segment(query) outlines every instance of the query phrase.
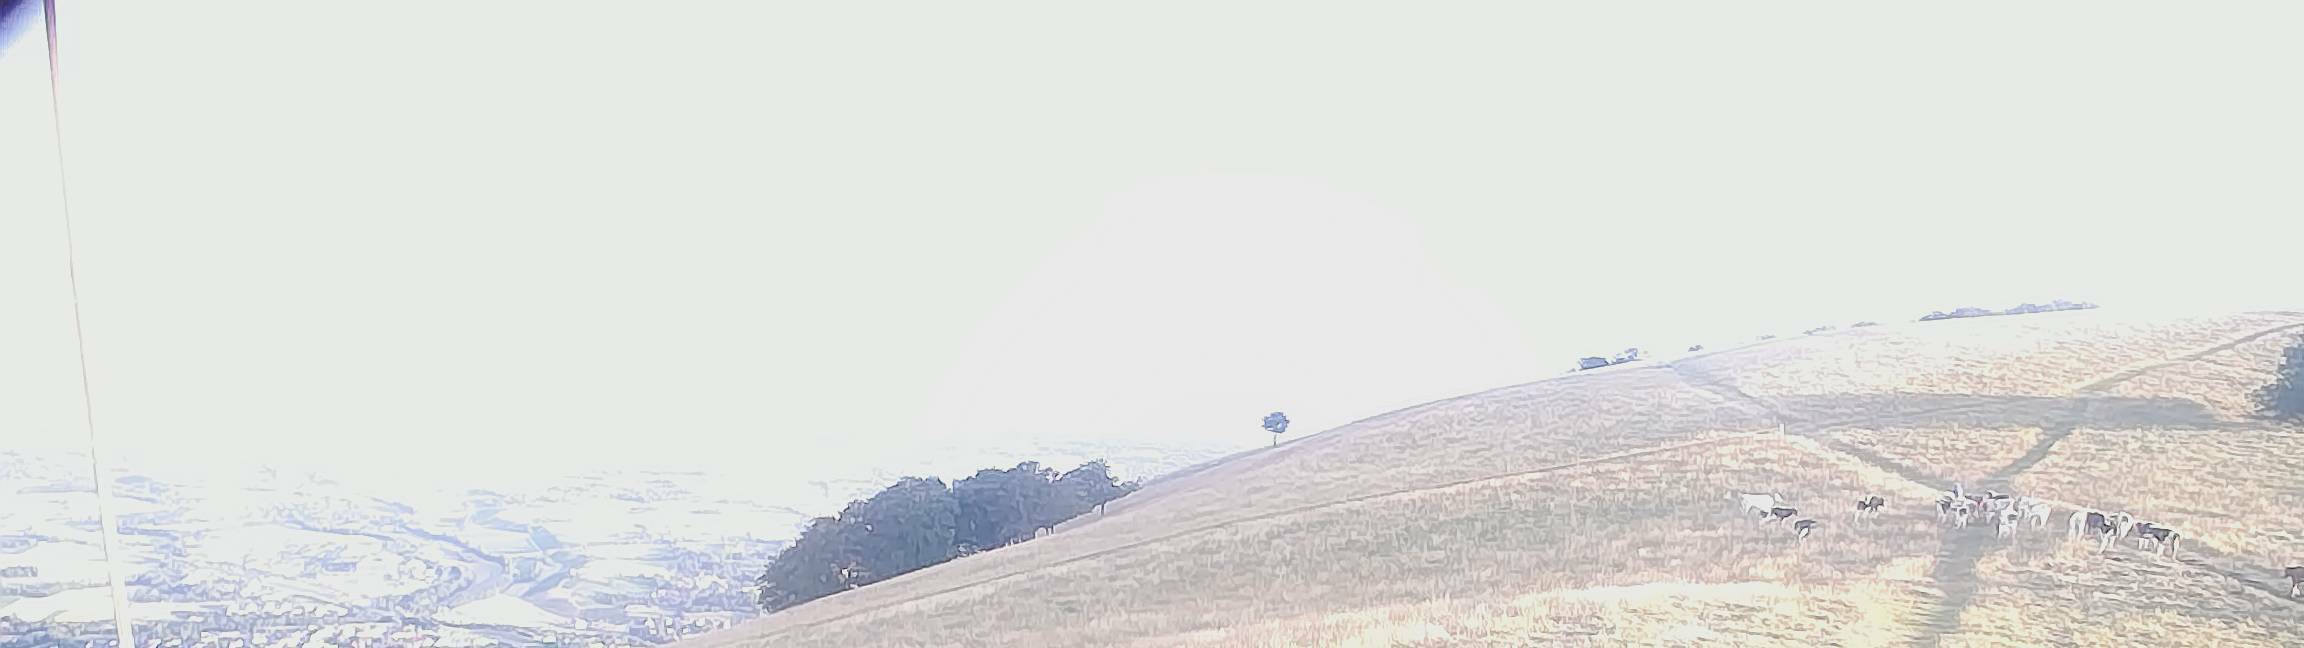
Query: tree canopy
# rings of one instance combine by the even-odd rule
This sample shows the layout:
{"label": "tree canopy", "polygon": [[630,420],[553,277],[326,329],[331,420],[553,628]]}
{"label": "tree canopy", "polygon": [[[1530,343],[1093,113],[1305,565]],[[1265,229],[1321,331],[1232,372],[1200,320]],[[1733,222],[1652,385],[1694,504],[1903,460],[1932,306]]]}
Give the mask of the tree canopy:
{"label": "tree canopy", "polygon": [[1039,528],[1050,527],[1136,490],[1138,483],[1115,480],[1106,461],[1096,459],[1063,474],[1029,461],[1008,469],[985,469],[949,485],[937,478],[905,477],[869,498],[852,502],[835,516],[815,518],[769,565],[758,579],[760,606],[771,612],[939,563],[958,556],[1030,539]]}

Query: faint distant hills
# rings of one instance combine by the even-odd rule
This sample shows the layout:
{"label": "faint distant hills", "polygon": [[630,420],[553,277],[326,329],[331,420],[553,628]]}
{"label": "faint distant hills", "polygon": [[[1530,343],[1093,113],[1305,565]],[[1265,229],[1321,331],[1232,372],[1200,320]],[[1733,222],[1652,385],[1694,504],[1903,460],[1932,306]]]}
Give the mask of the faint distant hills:
{"label": "faint distant hills", "polygon": [[[533,645],[565,640],[581,645],[647,645],[724,627],[758,613],[750,583],[810,517],[828,514],[907,475],[958,477],[980,467],[1032,460],[1065,465],[1106,457],[1119,474],[1153,476],[1228,454],[1232,447],[1019,439],[995,444],[929,443],[906,449],[901,459],[820,465],[805,475],[714,470],[588,469],[552,478],[530,471],[454,475],[452,482],[389,478],[389,471],[337,473],[264,467],[198,470],[175,464],[152,470],[125,461],[114,471],[115,499],[142,645],[173,639],[192,646],[202,637],[261,643],[445,641],[462,645]],[[108,636],[111,615],[93,491],[84,453],[0,451],[0,621],[0,646],[9,638]],[[25,635],[28,623],[54,635]],[[1260,440],[1244,432],[1241,446]]]}
{"label": "faint distant hills", "polygon": [[1973,307],[1962,307],[1949,312],[1935,311],[1918,319],[1922,321],[1928,321],[2006,315],[2013,315],[2072,310],[2085,310],[2099,308],[2096,304],[2085,302],[2074,302],[2062,300],[2055,300],[2047,304],[2024,303],[2007,309],[1995,310]]}

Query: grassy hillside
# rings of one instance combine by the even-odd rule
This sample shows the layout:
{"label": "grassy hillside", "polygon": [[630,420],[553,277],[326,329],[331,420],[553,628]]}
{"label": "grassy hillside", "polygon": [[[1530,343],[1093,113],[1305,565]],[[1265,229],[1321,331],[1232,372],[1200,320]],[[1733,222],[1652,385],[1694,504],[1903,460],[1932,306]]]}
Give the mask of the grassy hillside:
{"label": "grassy hillside", "polygon": [[[1031,543],[958,560],[811,603],[700,640],[695,646],[1004,645],[1521,645],[1642,643],[2024,645],[2272,645],[2304,638],[2304,602],[2290,599],[2278,568],[2304,557],[2304,433],[2248,418],[2244,394],[2268,381],[2281,343],[2304,331],[2304,313],[2261,313],[2169,320],[2087,311],[1870,327],[1703,354],[1671,363],[1610,368],[1421,405],[1185,471]],[[2060,503],[2050,527],[1999,540],[1988,527],[1946,528],[1927,500],[1954,482],[2044,497]],[[2124,547],[2102,554],[2062,539],[2065,514],[2073,504],[2130,511],[2190,535],[2174,559]],[[1726,492],[1776,491],[1825,524],[1806,544],[1739,514]],[[1870,493],[1889,498],[1887,515],[1854,521],[1851,502]]]}

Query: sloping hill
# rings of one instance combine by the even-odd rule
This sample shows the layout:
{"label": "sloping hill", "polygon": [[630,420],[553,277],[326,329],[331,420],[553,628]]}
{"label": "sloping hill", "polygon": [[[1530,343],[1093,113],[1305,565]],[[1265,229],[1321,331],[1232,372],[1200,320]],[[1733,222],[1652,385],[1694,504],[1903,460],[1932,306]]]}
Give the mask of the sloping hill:
{"label": "sloping hill", "polygon": [[[1105,516],[1074,521],[1049,538],[958,560],[794,608],[697,642],[695,646],[1006,645],[1521,645],[1645,643],[2019,645],[2276,645],[2304,638],[2304,601],[2290,599],[2278,568],[2304,557],[2304,433],[2249,419],[2244,394],[2269,380],[2281,343],[2304,331],[2304,313],[2257,313],[2185,319],[2144,319],[2091,311],[1869,327],[1698,355],[1674,363],[1611,368],[1430,403],[1197,467],[1114,503]],[[2051,525],[2001,540],[1990,528],[1941,525],[1929,498],[1956,482],[2043,497],[2059,503]],[[2062,537],[2071,505],[2130,511],[2190,535],[2174,558],[2123,547],[2102,554]],[[1726,492],[1775,491],[1825,524],[1807,543],[1739,514]],[[1869,493],[1889,499],[1888,514],[1855,521],[1851,502]]]}

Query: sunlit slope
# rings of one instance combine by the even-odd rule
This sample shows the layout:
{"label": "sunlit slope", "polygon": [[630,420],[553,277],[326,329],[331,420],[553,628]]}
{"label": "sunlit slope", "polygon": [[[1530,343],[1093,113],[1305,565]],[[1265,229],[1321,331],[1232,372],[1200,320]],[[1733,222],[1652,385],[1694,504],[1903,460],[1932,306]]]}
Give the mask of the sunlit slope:
{"label": "sunlit slope", "polygon": [[[2268,380],[2280,344],[2304,329],[2304,313],[2260,313],[2185,319],[2134,319],[2098,310],[1886,326],[1760,344],[1654,365],[1612,368],[1426,404],[1223,460],[1159,482],[1043,539],[941,565],[785,611],[702,641],[697,645],[1510,645],[1639,642],[1836,643],[2269,645],[2304,634],[2304,603],[2288,599],[2277,567],[2304,556],[2296,513],[2304,510],[2304,434],[2247,418],[2242,396]],[[1955,481],[2139,514],[2193,535],[2174,560],[2124,548],[2101,555],[2062,542],[2063,509],[2050,527],[2001,541],[1988,528],[1945,529],[1926,498]],[[1826,524],[1802,547],[1783,528],[1744,519],[1724,497],[1728,490],[1776,491]],[[1856,523],[1850,503],[1868,493],[1889,498],[1889,514]]]}

